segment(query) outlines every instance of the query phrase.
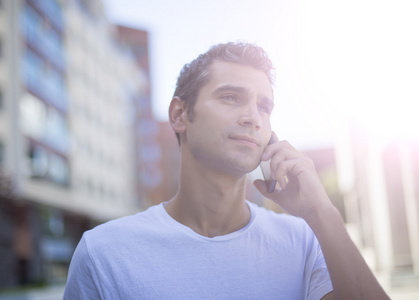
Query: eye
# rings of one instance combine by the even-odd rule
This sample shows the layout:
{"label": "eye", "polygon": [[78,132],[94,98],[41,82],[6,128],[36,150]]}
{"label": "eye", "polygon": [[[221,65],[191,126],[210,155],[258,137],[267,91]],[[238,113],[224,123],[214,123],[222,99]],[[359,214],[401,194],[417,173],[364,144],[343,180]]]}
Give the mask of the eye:
{"label": "eye", "polygon": [[222,96],[221,97],[221,98],[227,101],[238,102],[240,101],[239,97],[237,95],[233,94],[226,94]]}
{"label": "eye", "polygon": [[261,111],[270,115],[271,114],[273,110],[272,106],[263,104],[262,104],[258,106],[260,111]]}
{"label": "eye", "polygon": [[269,114],[269,115],[272,114],[274,107],[274,103],[269,99],[265,97],[261,99],[258,104],[258,108],[261,112]]}

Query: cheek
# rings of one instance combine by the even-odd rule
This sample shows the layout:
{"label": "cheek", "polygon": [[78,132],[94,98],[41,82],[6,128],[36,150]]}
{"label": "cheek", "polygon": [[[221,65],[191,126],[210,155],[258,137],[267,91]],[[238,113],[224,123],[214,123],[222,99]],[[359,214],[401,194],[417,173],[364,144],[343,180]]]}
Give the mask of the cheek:
{"label": "cheek", "polygon": [[216,135],[216,131],[213,123],[207,121],[205,116],[201,115],[201,116],[195,118],[191,125],[188,129],[187,135],[192,147],[205,148],[214,143],[214,136]]}

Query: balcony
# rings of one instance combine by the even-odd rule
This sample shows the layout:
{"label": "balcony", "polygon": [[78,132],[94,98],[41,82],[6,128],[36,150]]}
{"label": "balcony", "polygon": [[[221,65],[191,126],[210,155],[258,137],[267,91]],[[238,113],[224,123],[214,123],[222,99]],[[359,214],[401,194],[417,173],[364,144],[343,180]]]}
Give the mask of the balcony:
{"label": "balcony", "polygon": [[45,29],[42,25],[42,19],[31,7],[26,7],[22,15],[21,22],[21,33],[26,39],[28,45],[41,55],[61,72],[65,72],[65,63],[64,50],[62,46],[62,42],[60,37],[57,33],[50,29]]}
{"label": "balcony", "polygon": [[61,7],[60,6],[55,0],[41,0],[43,1],[35,0],[28,0],[28,2],[45,16],[57,31],[58,33],[62,34],[64,26]]}
{"label": "balcony", "polygon": [[35,95],[64,113],[66,113],[68,108],[68,101],[67,92],[63,83],[62,77],[57,73],[52,70],[45,72],[43,66],[43,62],[34,54],[28,51],[22,62],[22,75],[28,91]]}

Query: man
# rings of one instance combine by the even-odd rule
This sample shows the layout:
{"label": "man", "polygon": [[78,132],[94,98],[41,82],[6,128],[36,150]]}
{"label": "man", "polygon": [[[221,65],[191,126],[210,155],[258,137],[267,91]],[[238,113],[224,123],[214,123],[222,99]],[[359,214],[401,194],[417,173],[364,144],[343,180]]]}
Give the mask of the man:
{"label": "man", "polygon": [[[181,152],[180,184],[177,194],[170,200],[138,214],[109,222],[85,233],[76,250],[71,263],[64,299],[388,299],[347,234],[341,217],[328,198],[311,161],[293,148],[288,142],[278,140],[270,125],[270,116],[274,105],[272,87],[272,66],[265,52],[259,47],[243,43],[229,43],[215,46],[182,69],[169,110],[170,123],[178,138]],[[279,182],[274,191],[269,192],[263,179],[253,183],[263,195],[279,204],[289,214],[275,214],[245,200],[246,174],[257,168],[261,161],[270,161],[271,177]]]}

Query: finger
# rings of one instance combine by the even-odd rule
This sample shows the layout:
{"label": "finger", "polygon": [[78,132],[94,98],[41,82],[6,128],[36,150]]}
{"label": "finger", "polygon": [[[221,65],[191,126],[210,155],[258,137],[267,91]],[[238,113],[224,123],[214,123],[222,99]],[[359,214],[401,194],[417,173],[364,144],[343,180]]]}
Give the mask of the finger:
{"label": "finger", "polygon": [[273,192],[271,193],[269,193],[268,189],[264,180],[258,179],[253,182],[253,183],[257,190],[264,196],[273,200],[274,199],[278,197],[279,197],[279,193],[281,192],[281,189],[275,188]]}
{"label": "finger", "polygon": [[271,133],[271,137],[269,141],[267,146],[265,148],[261,158],[264,162],[265,161],[269,160],[270,156],[267,155],[268,151],[266,150],[269,150],[269,146],[275,143],[278,143],[279,141],[279,140],[277,136],[273,130]]}
{"label": "finger", "polygon": [[271,157],[270,168],[271,166],[272,173],[275,173],[278,167],[279,163],[280,163],[285,160],[293,159],[297,159],[302,157],[302,154],[298,152],[290,150],[289,148],[281,148],[280,150]]}
{"label": "finger", "polygon": [[281,186],[284,187],[286,183],[284,180],[276,175],[277,173],[278,168],[281,162],[286,160],[293,159],[298,159],[302,157],[302,154],[298,152],[292,151],[290,149],[286,148],[280,148],[278,152],[274,154],[270,161],[271,178],[275,180],[279,179],[278,180]]}
{"label": "finger", "polygon": [[254,185],[261,194],[264,195],[268,193],[268,191],[265,181],[260,179],[258,179],[254,181]]}
{"label": "finger", "polygon": [[279,138],[278,137],[274,131],[272,131],[271,137],[271,141],[274,143],[279,142]]}
{"label": "finger", "polygon": [[279,151],[282,149],[287,149],[291,151],[291,152],[300,153],[287,141],[278,141],[266,146],[266,147],[262,156],[262,160],[264,161],[268,160]]}
{"label": "finger", "polygon": [[263,180],[258,179],[253,182],[256,188],[263,196],[272,200],[285,209],[283,205],[283,201],[285,201],[291,197],[293,197],[294,199],[295,191],[291,190],[284,190],[277,188],[271,193],[269,193]]}
{"label": "finger", "polygon": [[302,160],[298,158],[294,159],[292,159],[281,161],[277,166],[277,168],[275,174],[276,179],[281,188],[282,189],[283,189],[287,186],[288,182],[288,174],[292,175],[296,177],[305,169],[302,165]]}
{"label": "finger", "polygon": [[291,143],[287,140],[283,140],[282,142],[284,146],[285,147],[293,151],[298,152],[299,152],[295,147],[291,145]]}
{"label": "finger", "polygon": [[284,140],[280,141],[278,137],[274,131],[272,131],[271,136],[271,144],[280,142],[284,144],[284,146],[290,148],[291,150],[298,151],[286,140]]}

